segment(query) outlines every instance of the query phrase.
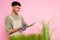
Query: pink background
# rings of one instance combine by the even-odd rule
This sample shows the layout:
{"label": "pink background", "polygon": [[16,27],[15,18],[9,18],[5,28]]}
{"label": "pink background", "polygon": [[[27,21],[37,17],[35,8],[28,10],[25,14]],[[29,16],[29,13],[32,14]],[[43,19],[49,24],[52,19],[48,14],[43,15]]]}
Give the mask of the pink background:
{"label": "pink background", "polygon": [[[16,0],[18,1],[21,2],[22,5],[21,10],[19,14],[21,14],[26,22],[27,23],[30,24],[34,22],[37,21],[37,23],[33,26],[27,29],[26,31],[23,32],[24,34],[31,34],[31,33],[36,33],[36,34],[41,32],[42,25],[41,25],[42,23],[40,22],[43,20],[47,23],[48,21],[50,21],[50,33],[53,32],[51,37],[51,40],[60,40],[60,0]],[[5,17],[11,13],[11,2],[15,0],[10,0],[10,1],[9,0],[0,0],[0,40],[7,40],[7,34],[5,29],[5,24],[4,23],[5,21],[4,20],[5,20]],[[54,31],[54,32],[53,32]]]}

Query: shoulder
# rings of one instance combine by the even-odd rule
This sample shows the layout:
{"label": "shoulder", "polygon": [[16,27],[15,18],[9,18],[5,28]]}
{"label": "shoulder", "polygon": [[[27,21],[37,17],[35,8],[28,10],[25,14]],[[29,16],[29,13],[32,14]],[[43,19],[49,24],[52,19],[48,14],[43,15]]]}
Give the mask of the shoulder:
{"label": "shoulder", "polygon": [[22,15],[19,15],[20,18],[23,18]]}
{"label": "shoulder", "polygon": [[10,20],[12,19],[8,16],[10,15],[6,16],[5,20]]}
{"label": "shoulder", "polygon": [[22,17],[22,15],[18,15],[21,17]]}

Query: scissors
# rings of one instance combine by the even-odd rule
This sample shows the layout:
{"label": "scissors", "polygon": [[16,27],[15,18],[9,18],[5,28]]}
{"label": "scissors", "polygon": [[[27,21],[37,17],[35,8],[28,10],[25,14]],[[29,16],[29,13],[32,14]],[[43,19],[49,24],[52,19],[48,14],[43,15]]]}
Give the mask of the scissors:
{"label": "scissors", "polygon": [[26,27],[27,26],[23,25],[22,26],[20,29],[24,31],[25,31],[27,27],[33,26],[36,22],[33,23]]}

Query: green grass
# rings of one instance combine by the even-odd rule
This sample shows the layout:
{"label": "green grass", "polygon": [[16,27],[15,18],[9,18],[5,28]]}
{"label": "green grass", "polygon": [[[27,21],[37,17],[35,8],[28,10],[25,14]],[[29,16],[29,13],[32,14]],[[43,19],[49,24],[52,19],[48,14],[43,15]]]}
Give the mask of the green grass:
{"label": "green grass", "polygon": [[10,40],[42,40],[41,35],[40,34],[36,35],[37,34],[32,34],[30,35],[26,35],[28,36],[22,35],[18,36],[14,37],[16,36],[12,36],[11,35]]}
{"label": "green grass", "polygon": [[43,40],[50,40],[49,31],[49,21],[47,25],[44,21],[42,24],[44,25],[42,25],[43,27],[42,31],[43,29]]}
{"label": "green grass", "polygon": [[43,38],[47,38],[45,36],[41,34],[36,34],[38,35],[34,34],[30,34],[32,35],[26,35],[28,36],[24,35],[17,36],[15,37],[16,36],[12,36],[11,35],[10,40],[46,40]]}

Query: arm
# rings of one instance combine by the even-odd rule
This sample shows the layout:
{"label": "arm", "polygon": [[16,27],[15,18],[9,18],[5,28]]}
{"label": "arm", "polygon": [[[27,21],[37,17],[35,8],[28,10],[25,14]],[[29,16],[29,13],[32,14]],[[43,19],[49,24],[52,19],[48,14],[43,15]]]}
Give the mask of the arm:
{"label": "arm", "polygon": [[13,33],[15,33],[15,32],[20,30],[20,28],[13,29],[12,22],[11,24],[11,19],[8,17],[6,17],[5,21],[6,29],[9,35]]}
{"label": "arm", "polygon": [[27,26],[25,27],[30,27],[24,20],[22,16],[21,15],[22,19],[22,25]]}
{"label": "arm", "polygon": [[9,34],[9,35],[14,33],[20,30],[20,28],[15,28],[17,29],[12,29],[12,30]]}

